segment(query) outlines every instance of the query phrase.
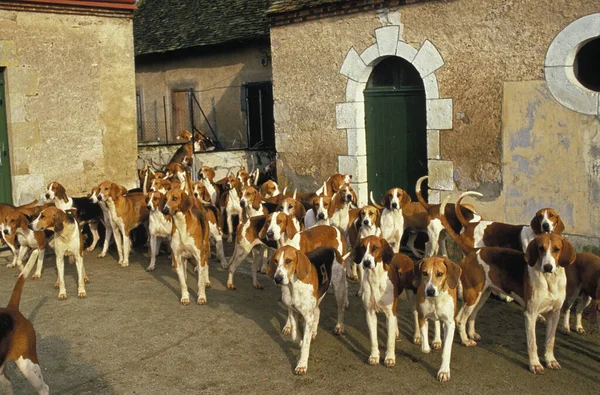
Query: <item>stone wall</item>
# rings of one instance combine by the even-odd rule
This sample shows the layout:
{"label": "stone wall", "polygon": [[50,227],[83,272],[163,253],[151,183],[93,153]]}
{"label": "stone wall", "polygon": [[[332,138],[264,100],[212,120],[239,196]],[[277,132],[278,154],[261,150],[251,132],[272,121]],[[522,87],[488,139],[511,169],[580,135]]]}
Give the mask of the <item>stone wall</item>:
{"label": "stone wall", "polygon": [[124,17],[116,17],[0,10],[0,68],[4,68],[6,84],[7,115],[12,175],[13,202],[18,204],[38,198],[49,182],[56,181],[62,183],[73,197],[89,192],[91,187],[108,178],[128,187],[135,185],[137,152],[134,61],[133,52],[132,19]]}
{"label": "stone wall", "polygon": [[[247,144],[245,113],[241,111],[242,101],[242,88],[245,83],[272,81],[270,61],[265,67],[261,61],[270,50],[268,42],[263,44],[259,43],[251,43],[235,48],[214,49],[209,52],[180,54],[167,57],[137,58],[136,63],[136,85],[142,101],[142,105],[145,110],[145,122],[150,130],[153,126],[153,110],[155,102],[158,109],[159,129],[162,134],[165,128],[172,130],[172,91],[177,90],[187,90],[193,88],[201,106],[224,148],[245,148]],[[199,114],[195,114],[201,129],[209,132],[206,120]],[[164,122],[163,105],[163,96],[166,103],[166,127]],[[147,138],[154,138],[150,134]]]}
{"label": "stone wall", "polygon": [[[381,26],[398,26],[398,39],[414,49],[404,48],[404,53],[416,53],[429,41],[441,56],[444,65],[434,72],[440,97],[452,99],[452,125],[428,136],[428,153],[453,164],[452,183],[443,186],[441,197],[459,190],[477,190],[485,194],[484,201],[473,202],[485,218],[518,223],[528,222],[537,208],[553,206],[566,217],[568,232],[595,237],[600,229],[592,206],[597,206],[600,199],[595,187],[593,138],[598,131],[598,118],[571,112],[560,105],[549,92],[544,79],[544,60],[550,44],[559,32],[576,19],[599,11],[597,1],[587,0],[567,4],[561,1],[510,2],[499,0],[476,1],[434,1],[403,6],[398,9],[368,12],[275,27],[271,30],[277,150],[285,165],[280,177],[282,185],[292,184],[302,190],[315,190],[328,175],[340,170],[339,156],[351,155],[360,146],[351,129],[339,128],[340,103],[349,102],[347,59],[353,50],[367,66],[368,49],[379,42],[376,32]],[[510,140],[528,127],[536,137],[525,146],[511,145]],[[557,154],[570,158],[560,165],[563,175],[557,176]],[[364,112],[355,111],[352,116],[364,119]]]}

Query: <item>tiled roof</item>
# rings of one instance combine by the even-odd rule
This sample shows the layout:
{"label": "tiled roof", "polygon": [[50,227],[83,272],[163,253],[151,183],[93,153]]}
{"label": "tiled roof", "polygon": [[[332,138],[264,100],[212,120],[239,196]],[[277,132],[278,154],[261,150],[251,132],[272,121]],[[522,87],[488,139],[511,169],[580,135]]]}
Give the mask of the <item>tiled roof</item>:
{"label": "tiled roof", "polygon": [[346,2],[348,0],[274,0],[271,6],[266,13],[273,14],[301,10],[301,9],[310,8],[326,5]]}
{"label": "tiled roof", "polygon": [[269,36],[269,22],[266,12],[269,5],[269,0],[143,0],[134,15],[134,42],[136,55],[167,52],[173,50],[243,41]]}

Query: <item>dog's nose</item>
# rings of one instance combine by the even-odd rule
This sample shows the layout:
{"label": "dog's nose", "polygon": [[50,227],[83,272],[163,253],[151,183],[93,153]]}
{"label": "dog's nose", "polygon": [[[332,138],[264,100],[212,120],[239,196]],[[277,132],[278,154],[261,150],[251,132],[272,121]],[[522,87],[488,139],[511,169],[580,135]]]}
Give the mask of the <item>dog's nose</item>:
{"label": "dog's nose", "polygon": [[427,288],[426,291],[426,296],[431,297],[435,296],[435,289],[431,288]]}
{"label": "dog's nose", "polygon": [[147,210],[151,211],[152,209],[153,208],[149,205],[146,206]]}
{"label": "dog's nose", "polygon": [[550,264],[547,264],[543,265],[543,271],[546,273],[548,273],[552,272],[553,266]]}
{"label": "dog's nose", "polygon": [[10,232],[6,229],[3,230],[4,234],[8,235],[9,233]]}
{"label": "dog's nose", "polygon": [[266,233],[267,237],[267,238],[272,239],[274,237],[274,233],[273,231],[269,231]]}
{"label": "dog's nose", "polygon": [[394,202],[394,203],[391,204],[391,207],[394,209],[398,208],[398,204]]}
{"label": "dog's nose", "polygon": [[542,226],[544,232],[549,232],[550,230],[550,225],[546,222],[544,222]]}
{"label": "dog's nose", "polygon": [[364,268],[370,268],[372,264],[371,260],[370,260],[366,259],[368,260],[363,260],[363,264]]}
{"label": "dog's nose", "polygon": [[162,211],[163,214],[168,215],[170,212],[168,207],[164,207]]}
{"label": "dog's nose", "polygon": [[318,219],[321,220],[325,219],[325,215],[323,213],[319,213],[318,215]]}
{"label": "dog's nose", "polygon": [[98,195],[97,198],[99,201],[102,201],[103,199],[102,195]]}
{"label": "dog's nose", "polygon": [[279,285],[283,282],[283,278],[282,275],[276,275],[274,278],[275,283]]}
{"label": "dog's nose", "polygon": [[369,221],[365,219],[363,222],[363,223],[365,226],[369,226]]}
{"label": "dog's nose", "polygon": [[49,193],[46,193],[45,195],[46,199],[50,199],[50,197]]}
{"label": "dog's nose", "polygon": [[241,201],[240,202],[240,206],[241,208],[245,208],[246,204],[247,203],[243,200]]}
{"label": "dog's nose", "polygon": [[346,195],[346,200],[349,201],[352,199],[352,195],[351,194],[347,194],[349,195]]}

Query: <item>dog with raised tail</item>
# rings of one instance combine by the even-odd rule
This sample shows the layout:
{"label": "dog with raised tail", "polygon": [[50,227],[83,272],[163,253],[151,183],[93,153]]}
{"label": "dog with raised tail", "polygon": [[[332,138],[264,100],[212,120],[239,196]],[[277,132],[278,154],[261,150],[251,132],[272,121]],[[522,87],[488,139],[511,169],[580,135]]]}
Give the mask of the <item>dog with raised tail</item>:
{"label": "dog with raised tail", "polygon": [[7,361],[14,361],[19,369],[39,394],[49,394],[49,387],[44,381],[42,373],[38,360],[36,346],[36,334],[32,324],[19,310],[21,296],[25,281],[37,259],[38,250],[32,253],[28,262],[19,276],[11,294],[7,307],[0,309],[0,384],[5,394],[13,394],[11,383],[5,371]]}

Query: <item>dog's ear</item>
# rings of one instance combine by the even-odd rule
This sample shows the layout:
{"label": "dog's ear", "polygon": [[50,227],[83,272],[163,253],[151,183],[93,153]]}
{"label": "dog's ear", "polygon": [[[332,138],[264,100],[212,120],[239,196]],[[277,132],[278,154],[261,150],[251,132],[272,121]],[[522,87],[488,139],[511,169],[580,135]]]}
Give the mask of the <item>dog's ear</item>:
{"label": "dog's ear", "polygon": [[383,241],[382,248],[382,260],[384,264],[390,264],[394,257],[394,252],[392,248],[388,242],[384,239],[381,240]]}
{"label": "dog's ear", "polygon": [[571,264],[575,261],[576,257],[576,253],[573,247],[567,240],[563,238],[563,247],[561,253],[560,252],[559,262],[558,262],[560,266],[565,267]]}
{"label": "dog's ear", "polygon": [[286,220],[286,226],[285,230],[286,234],[289,239],[293,239],[297,232],[296,227],[295,227],[292,219],[289,215],[285,214],[284,213]]}
{"label": "dog's ear", "polygon": [[307,278],[310,273],[311,268],[312,264],[308,258],[303,252],[296,250],[296,269],[295,267],[296,274],[299,280],[303,281]]}
{"label": "dog's ear", "polygon": [[117,199],[117,198],[120,194],[120,188],[117,184],[113,183],[112,182],[109,191],[109,195],[113,200],[113,201]]}
{"label": "dog's ear", "polygon": [[61,184],[55,183],[56,190],[55,191],[55,196],[63,200],[66,204],[68,201],[68,200],[65,188]]}
{"label": "dog's ear", "polygon": [[375,208],[376,215],[375,222],[376,225],[379,229],[381,226],[381,211],[379,209]]}
{"label": "dog's ear", "polygon": [[64,222],[63,224],[64,217],[63,212],[59,211],[61,210],[56,210],[52,216],[52,218],[54,222],[54,226],[53,226],[55,233],[60,233],[63,231],[64,227]]}
{"label": "dog's ear", "polygon": [[261,201],[261,197],[258,192],[259,191],[254,190],[253,195],[253,199],[252,206],[254,210],[258,210],[260,206]]}
{"label": "dog's ear", "polygon": [[304,206],[304,205],[297,201],[295,201],[295,206],[296,218],[300,221],[302,222],[302,219],[305,217],[306,213],[306,209]]}
{"label": "dog's ear", "polygon": [[558,214],[557,216],[557,222],[554,229],[553,233],[560,235],[564,232],[565,228],[564,224],[560,216]]}
{"label": "dog's ear", "polygon": [[337,208],[341,209],[343,208],[343,204],[340,193],[335,193],[337,194],[334,194],[330,201],[330,203],[327,211],[328,215],[328,217],[330,220],[333,216]]}
{"label": "dog's ear", "polygon": [[311,197],[310,203],[311,209],[312,207],[314,211],[314,206],[319,202],[320,196],[316,196],[312,198]]}
{"label": "dog's ear", "polygon": [[350,189],[350,194],[351,192],[352,197],[351,201],[354,206],[358,207],[357,200],[357,196],[354,190],[352,189]]}
{"label": "dog's ear", "polygon": [[534,238],[528,245],[526,251],[525,258],[529,266],[531,267],[535,266],[539,259],[539,255],[538,246]]}
{"label": "dog's ear", "polygon": [[365,249],[362,242],[360,240],[354,247],[352,252],[353,262],[359,265],[362,261],[365,253]]}
{"label": "dog's ear", "polygon": [[266,217],[266,219],[263,226],[260,231],[259,230],[258,237],[261,239],[265,239],[268,228],[271,221],[271,215],[276,215],[276,213],[273,213]]}
{"label": "dog's ear", "polygon": [[461,270],[460,266],[448,259],[449,258],[444,257],[444,263],[447,269],[446,276],[446,280],[449,288],[456,289],[458,285],[460,280]]}
{"label": "dog's ear", "polygon": [[270,279],[274,279],[278,264],[276,260],[275,261],[275,256],[277,256],[277,253],[274,253],[269,261],[267,266],[266,273]]}
{"label": "dog's ear", "polygon": [[402,196],[401,200],[400,205],[402,208],[404,207],[408,204],[412,202],[412,200],[410,196],[406,191],[402,191]]}
{"label": "dog's ear", "polygon": [[189,195],[185,192],[182,191],[181,197],[180,210],[183,213],[185,213],[192,208],[193,205],[193,201],[190,195]]}
{"label": "dog's ear", "polygon": [[530,226],[533,231],[536,235],[543,233],[541,229],[541,224],[539,219],[536,212],[536,214],[532,220],[531,221]]}
{"label": "dog's ear", "polygon": [[388,193],[386,192],[384,196],[381,199],[381,205],[389,210],[391,208],[390,205],[390,197]]}
{"label": "dog's ear", "polygon": [[27,223],[31,223],[33,218],[32,217],[30,214],[22,212],[21,214],[22,214],[25,219],[26,219]]}
{"label": "dog's ear", "polygon": [[424,260],[420,260],[415,263],[413,270],[413,275],[414,273],[412,284],[414,288],[418,288],[420,286],[421,280],[421,272],[423,261]]}

